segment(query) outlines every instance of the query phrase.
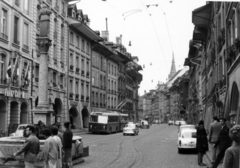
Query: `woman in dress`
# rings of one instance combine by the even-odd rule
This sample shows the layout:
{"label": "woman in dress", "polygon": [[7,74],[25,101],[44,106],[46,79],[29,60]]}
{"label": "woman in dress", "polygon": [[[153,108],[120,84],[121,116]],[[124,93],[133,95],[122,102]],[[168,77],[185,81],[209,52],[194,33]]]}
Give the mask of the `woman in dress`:
{"label": "woman in dress", "polygon": [[202,120],[200,120],[198,124],[197,131],[197,143],[198,159],[198,165],[201,166],[207,166],[202,162],[203,160],[203,156],[206,152],[207,150],[208,152],[208,144],[207,135],[206,131],[204,127],[204,121]]}

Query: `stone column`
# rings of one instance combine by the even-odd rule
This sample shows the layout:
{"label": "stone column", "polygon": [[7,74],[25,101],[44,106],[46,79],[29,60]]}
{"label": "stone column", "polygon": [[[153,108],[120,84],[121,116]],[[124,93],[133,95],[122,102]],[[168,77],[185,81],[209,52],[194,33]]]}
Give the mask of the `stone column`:
{"label": "stone column", "polygon": [[49,105],[48,88],[48,52],[49,48],[51,45],[51,41],[49,37],[50,23],[50,16],[51,12],[52,11],[47,8],[46,4],[42,4],[42,8],[40,11],[39,17],[40,21],[40,35],[37,39],[37,44],[39,48],[40,57],[39,72],[39,85],[38,96],[39,94],[38,100],[38,104],[37,108],[33,110],[34,114],[34,122],[35,124],[40,120],[46,124],[48,125],[52,123],[51,122],[50,115],[53,111],[52,107]]}

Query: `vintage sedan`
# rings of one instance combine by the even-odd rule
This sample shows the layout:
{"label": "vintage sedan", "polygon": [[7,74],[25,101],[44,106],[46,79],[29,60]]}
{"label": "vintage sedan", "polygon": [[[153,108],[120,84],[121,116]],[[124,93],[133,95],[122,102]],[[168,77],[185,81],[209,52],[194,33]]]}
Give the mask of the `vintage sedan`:
{"label": "vintage sedan", "polygon": [[11,133],[10,136],[18,136],[23,137],[23,134],[25,129],[27,125],[30,125],[28,124],[19,124],[15,132]]}
{"label": "vintage sedan", "polygon": [[187,129],[182,129],[180,133],[179,131],[178,138],[178,142],[177,140],[178,148],[178,153],[180,153],[185,149],[189,149],[196,150],[196,129],[190,128],[189,129],[185,128]]}
{"label": "vintage sedan", "polygon": [[131,135],[138,135],[139,131],[139,129],[136,124],[132,123],[128,123],[128,125],[127,123],[123,129],[123,135],[128,135],[126,134]]}

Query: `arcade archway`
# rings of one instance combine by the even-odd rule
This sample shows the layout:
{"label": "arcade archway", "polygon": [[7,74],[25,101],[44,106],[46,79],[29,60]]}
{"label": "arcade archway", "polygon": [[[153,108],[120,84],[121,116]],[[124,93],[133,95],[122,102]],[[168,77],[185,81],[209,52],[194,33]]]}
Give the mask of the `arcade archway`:
{"label": "arcade archway", "polygon": [[62,102],[61,99],[57,98],[56,98],[54,102],[53,107],[55,119],[55,123],[60,123],[61,121],[62,106]]}
{"label": "arcade archway", "polygon": [[7,130],[7,122],[6,124],[7,120],[7,117],[6,104],[4,100],[0,100],[0,127],[3,131]]}
{"label": "arcade archway", "polygon": [[20,124],[27,124],[28,122],[28,116],[27,109],[27,105],[24,101],[21,105],[20,111],[21,109],[20,114]]}
{"label": "arcade archway", "polygon": [[72,129],[78,128],[79,126],[78,111],[76,107],[71,107],[69,111],[69,118],[71,125]]}
{"label": "arcade archway", "polygon": [[18,104],[19,106],[18,102],[13,101],[13,102],[10,103],[10,124],[18,124]]}
{"label": "arcade archway", "polygon": [[230,123],[232,127],[234,125],[237,124],[238,121],[237,121],[239,101],[239,92],[237,84],[234,81],[232,88],[231,96],[230,107],[230,115],[229,113],[230,119]]}
{"label": "arcade archway", "polygon": [[87,108],[85,107],[84,107],[81,112],[82,114],[82,118],[83,128],[88,128],[89,120],[89,113]]}

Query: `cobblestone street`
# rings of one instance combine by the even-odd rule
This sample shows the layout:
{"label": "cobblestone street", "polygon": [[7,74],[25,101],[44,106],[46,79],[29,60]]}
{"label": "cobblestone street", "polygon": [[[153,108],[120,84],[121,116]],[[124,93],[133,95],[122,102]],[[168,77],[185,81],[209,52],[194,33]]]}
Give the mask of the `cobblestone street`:
{"label": "cobblestone street", "polygon": [[[87,134],[81,135],[83,138],[84,146],[89,146],[89,156],[84,158],[85,162],[79,165],[74,166],[74,168],[80,167],[83,168],[145,168],[195,168],[199,167],[197,164],[197,154],[193,152],[185,152],[182,154],[178,154],[177,147],[177,126],[169,126],[165,124],[160,125],[156,124],[152,125],[150,129],[140,129],[140,132],[138,136],[124,136],[120,133],[108,135],[102,134]],[[209,161],[204,156],[204,162],[208,164]]]}

